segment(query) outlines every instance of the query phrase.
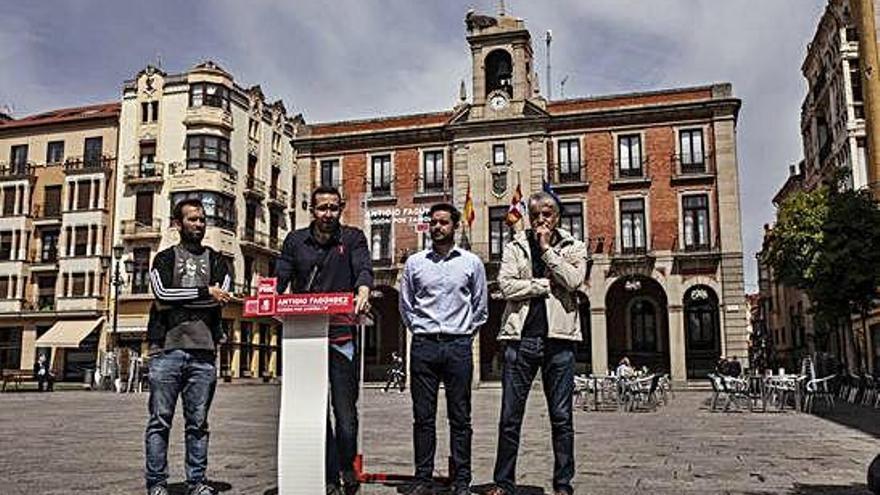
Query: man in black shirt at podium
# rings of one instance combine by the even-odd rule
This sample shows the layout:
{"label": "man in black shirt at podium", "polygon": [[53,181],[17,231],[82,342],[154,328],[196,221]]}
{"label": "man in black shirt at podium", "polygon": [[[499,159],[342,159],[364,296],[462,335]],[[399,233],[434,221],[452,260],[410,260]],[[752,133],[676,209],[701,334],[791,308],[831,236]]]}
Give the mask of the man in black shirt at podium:
{"label": "man in black shirt at podium", "polygon": [[359,363],[354,340],[358,314],[368,313],[370,309],[369,297],[373,282],[372,267],[365,234],[357,228],[341,225],[340,220],[345,205],[337,188],[321,186],[312,192],[310,211],[314,219],[309,226],[289,233],[285,240],[276,267],[277,293],[285,293],[289,285],[293,293],[355,292],[355,315],[331,315],[328,334],[330,346],[328,360],[330,395],[335,425],[331,425],[328,414],[326,457],[327,494],[352,495],[359,489],[353,464],[357,451],[358,422],[357,403],[359,388]]}

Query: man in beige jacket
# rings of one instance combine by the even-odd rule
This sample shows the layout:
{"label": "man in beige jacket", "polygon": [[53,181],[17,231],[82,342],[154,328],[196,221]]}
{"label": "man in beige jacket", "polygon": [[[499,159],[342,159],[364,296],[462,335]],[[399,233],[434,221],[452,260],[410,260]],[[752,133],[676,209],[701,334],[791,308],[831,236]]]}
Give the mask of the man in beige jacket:
{"label": "man in beige jacket", "polygon": [[582,339],[579,319],[577,291],[585,281],[588,255],[585,244],[558,227],[561,206],[550,193],[540,192],[529,197],[529,216],[531,229],[519,234],[505,246],[498,279],[501,291],[507,302],[498,338],[506,343],[502,376],[502,405],[494,477],[495,485],[489,495],[513,495],[516,491],[515,473],[522,422],[529,391],[536,374],[540,370],[551,422],[554,457],[553,487],[555,495],[572,495],[571,481],[575,472],[572,409],[576,342]]}

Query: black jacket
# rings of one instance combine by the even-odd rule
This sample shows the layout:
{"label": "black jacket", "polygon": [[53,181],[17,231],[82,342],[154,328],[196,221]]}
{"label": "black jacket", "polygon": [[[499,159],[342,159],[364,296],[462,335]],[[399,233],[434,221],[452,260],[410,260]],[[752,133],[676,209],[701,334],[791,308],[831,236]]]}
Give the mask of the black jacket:
{"label": "black jacket", "polygon": [[[357,228],[342,226],[328,243],[324,245],[319,244],[313,236],[311,226],[288,233],[284,242],[280,256],[277,261],[275,274],[278,279],[277,293],[285,293],[289,285],[292,293],[314,292],[312,293],[353,292],[359,286],[373,287],[373,275],[371,259],[364,233]],[[330,342],[342,342],[352,337],[352,328],[357,322],[355,315],[330,315]]]}
{"label": "black jacket", "polygon": [[[312,292],[351,292],[360,286],[373,287],[373,271],[365,234],[355,227],[342,226],[328,244],[322,245],[315,241],[310,226],[290,232],[284,241],[280,256],[276,263],[277,289],[278,293],[286,292],[289,284],[293,293]],[[308,288],[310,279],[314,280]]]}
{"label": "black jacket", "polygon": [[[210,295],[207,287],[178,288],[173,286],[175,254],[173,246],[156,254],[153,260],[150,275],[151,286],[156,300],[151,307],[147,332],[147,340],[152,344],[163,345],[167,329],[183,319],[191,319],[195,313],[201,318],[205,318],[212,331],[212,336],[215,344],[220,342],[223,336],[221,307]],[[218,285],[225,291],[229,291],[232,283],[227,264],[218,253],[208,246],[202,246],[209,252],[210,274],[210,286]]]}

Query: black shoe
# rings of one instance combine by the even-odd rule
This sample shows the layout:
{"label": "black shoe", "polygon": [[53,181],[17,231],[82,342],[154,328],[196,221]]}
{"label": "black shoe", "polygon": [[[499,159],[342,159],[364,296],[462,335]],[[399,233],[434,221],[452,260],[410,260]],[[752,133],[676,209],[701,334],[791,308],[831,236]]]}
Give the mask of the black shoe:
{"label": "black shoe", "polygon": [[344,495],[344,493],[342,489],[339,485],[331,484],[327,484],[326,489],[326,495]]}
{"label": "black shoe", "polygon": [[470,495],[471,491],[469,487],[467,486],[462,486],[458,487],[454,487],[452,491],[452,495]]}
{"label": "black shoe", "polygon": [[435,492],[430,484],[421,483],[417,483],[410,486],[404,493],[404,495],[434,495]]}

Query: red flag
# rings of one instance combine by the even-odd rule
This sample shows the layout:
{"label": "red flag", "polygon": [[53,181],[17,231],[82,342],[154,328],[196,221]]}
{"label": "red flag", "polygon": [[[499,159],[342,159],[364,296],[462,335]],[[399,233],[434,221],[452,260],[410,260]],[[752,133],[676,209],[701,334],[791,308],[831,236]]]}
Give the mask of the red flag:
{"label": "red flag", "polygon": [[511,200],[510,207],[505,218],[506,222],[509,226],[513,226],[523,218],[524,214],[523,196],[521,190],[521,185],[518,184]]}

